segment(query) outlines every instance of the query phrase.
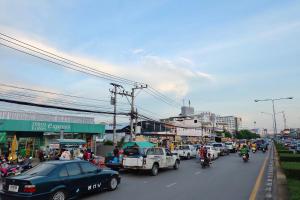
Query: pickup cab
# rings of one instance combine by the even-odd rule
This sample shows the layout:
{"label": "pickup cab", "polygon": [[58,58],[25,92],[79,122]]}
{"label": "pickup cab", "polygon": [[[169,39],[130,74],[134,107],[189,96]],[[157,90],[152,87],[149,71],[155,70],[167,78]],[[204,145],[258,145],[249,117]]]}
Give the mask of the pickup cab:
{"label": "pickup cab", "polygon": [[197,152],[196,148],[192,145],[179,145],[174,151],[174,153],[177,153],[180,158],[191,159],[192,157],[196,157],[197,153]]}
{"label": "pickup cab", "polygon": [[132,151],[130,152],[135,151],[135,153],[131,155],[124,155],[123,160],[123,168],[126,169],[143,170],[147,170],[151,172],[151,175],[155,176],[159,174],[158,173],[159,169],[166,168],[173,168],[176,170],[179,168],[180,160],[177,155],[172,154],[168,149],[166,149],[158,147],[152,147],[154,148],[150,148],[135,150],[129,150]]}

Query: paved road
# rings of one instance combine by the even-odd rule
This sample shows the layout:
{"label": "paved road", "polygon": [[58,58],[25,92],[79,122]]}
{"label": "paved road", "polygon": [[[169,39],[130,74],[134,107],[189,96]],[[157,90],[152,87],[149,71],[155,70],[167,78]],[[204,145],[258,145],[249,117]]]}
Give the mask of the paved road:
{"label": "paved road", "polygon": [[183,160],[178,171],[172,169],[161,171],[158,176],[154,177],[144,173],[137,174],[129,173],[122,173],[122,183],[116,191],[102,193],[91,195],[81,199],[88,200],[100,199],[111,200],[121,199],[124,200],[151,200],[155,199],[174,200],[193,200],[197,199],[206,200],[216,200],[214,199],[230,200],[234,199],[243,200],[249,199],[250,194],[252,190],[266,155],[261,152],[257,152],[256,154],[250,155],[250,160],[248,163],[244,163],[238,154],[232,154],[228,156],[222,157],[216,160],[211,168],[201,169],[200,165],[195,159],[191,160]]}

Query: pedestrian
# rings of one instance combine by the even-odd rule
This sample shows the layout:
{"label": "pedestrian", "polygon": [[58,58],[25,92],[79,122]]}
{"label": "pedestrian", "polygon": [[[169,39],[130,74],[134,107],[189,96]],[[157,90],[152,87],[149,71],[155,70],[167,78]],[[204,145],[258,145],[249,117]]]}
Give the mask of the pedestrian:
{"label": "pedestrian", "polygon": [[118,146],[115,146],[115,147],[113,151],[114,157],[119,157],[119,150]]}
{"label": "pedestrian", "polygon": [[67,150],[68,149],[64,150],[60,157],[60,160],[70,160],[71,159],[71,155],[69,151]]}

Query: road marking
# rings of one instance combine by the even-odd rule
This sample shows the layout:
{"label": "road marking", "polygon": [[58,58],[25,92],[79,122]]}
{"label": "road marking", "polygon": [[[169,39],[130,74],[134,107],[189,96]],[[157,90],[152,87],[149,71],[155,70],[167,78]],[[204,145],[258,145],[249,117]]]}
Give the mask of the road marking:
{"label": "road marking", "polygon": [[197,175],[198,175],[202,173],[203,172],[199,171],[194,174]]}
{"label": "road marking", "polygon": [[175,181],[174,183],[172,183],[168,185],[165,186],[168,188],[169,188],[177,184]]}
{"label": "road marking", "polygon": [[263,176],[266,166],[267,161],[270,155],[269,153],[267,157],[266,157],[262,166],[259,174],[257,178],[253,189],[250,196],[249,200],[255,200],[259,189],[262,181]]}

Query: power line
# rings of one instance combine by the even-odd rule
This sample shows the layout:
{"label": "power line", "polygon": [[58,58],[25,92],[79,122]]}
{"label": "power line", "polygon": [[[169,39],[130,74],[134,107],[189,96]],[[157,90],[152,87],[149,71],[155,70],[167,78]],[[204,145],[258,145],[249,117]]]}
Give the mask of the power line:
{"label": "power line", "polygon": [[[9,103],[21,105],[31,106],[43,108],[48,108],[61,110],[76,111],[89,113],[106,114],[110,115],[115,114],[114,112],[101,111],[95,110],[82,109],[67,107],[58,106],[42,104],[29,102],[24,101],[20,101],[7,99],[0,98],[0,102],[4,102]],[[129,115],[129,113],[117,113],[119,115]]]}
{"label": "power line", "polygon": [[[47,57],[56,60],[65,64],[60,63],[54,61],[20,49],[1,43],[0,44],[4,46],[26,54],[43,60],[63,67],[83,73],[94,76],[104,79],[109,80],[120,83],[124,83],[130,85],[140,84],[144,84],[145,83],[141,83],[124,78],[107,73],[79,63],[58,55],[48,51],[44,50],[33,45],[22,41],[3,33],[0,33],[0,35],[1,35],[7,38],[0,37],[0,39],[1,39],[7,42],[20,47]],[[148,90],[152,92],[151,93],[147,93],[161,101],[168,104],[173,104],[180,105],[175,101],[168,97],[164,95],[160,92],[152,87]],[[71,65],[71,66],[64,65],[66,64]],[[14,41],[9,41],[12,40]],[[20,43],[22,44],[17,44]],[[73,67],[75,66],[76,68]]]}

